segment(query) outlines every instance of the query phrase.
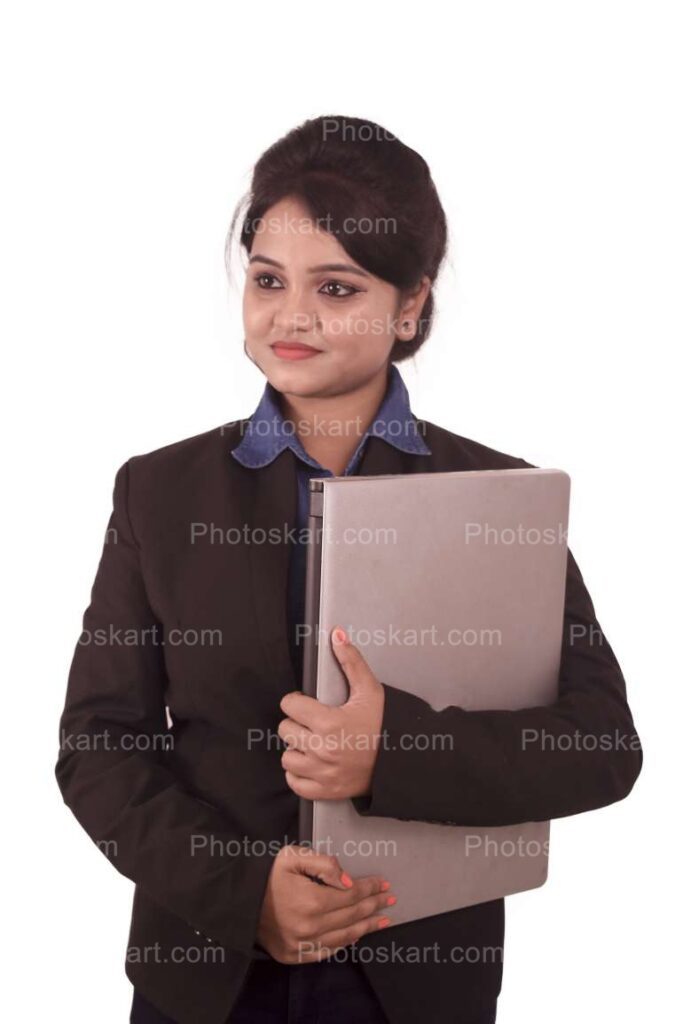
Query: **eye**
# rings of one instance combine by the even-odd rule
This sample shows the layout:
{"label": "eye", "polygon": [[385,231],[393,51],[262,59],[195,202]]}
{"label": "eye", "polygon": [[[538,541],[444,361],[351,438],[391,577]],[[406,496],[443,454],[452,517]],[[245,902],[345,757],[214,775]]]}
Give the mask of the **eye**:
{"label": "eye", "polygon": [[328,297],[337,298],[345,298],[357,293],[361,290],[339,281],[333,280],[327,282],[323,285],[321,290],[326,288],[343,289],[345,290],[345,294],[334,293],[328,292],[324,292]]}
{"label": "eye", "polygon": [[[265,272],[255,275],[254,280],[258,287],[264,290],[274,290],[270,284],[263,284],[264,279],[271,282],[279,280],[273,274]],[[283,287],[280,282],[279,287]]]}

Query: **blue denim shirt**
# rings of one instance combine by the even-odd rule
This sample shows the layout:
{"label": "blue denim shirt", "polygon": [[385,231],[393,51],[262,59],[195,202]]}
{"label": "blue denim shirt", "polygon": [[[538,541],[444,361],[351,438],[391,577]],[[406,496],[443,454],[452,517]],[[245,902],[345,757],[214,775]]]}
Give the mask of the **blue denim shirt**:
{"label": "blue denim shirt", "polygon": [[[308,520],[309,495],[308,484],[312,477],[335,476],[330,470],[321,466],[304,448],[293,427],[292,421],[285,421],[280,408],[278,391],[268,382],[239,444],[231,451],[231,455],[247,468],[259,469],[271,462],[288,446],[297,457],[297,478],[298,490],[296,539],[292,546],[288,588],[288,617],[291,647],[297,680],[301,685],[302,653],[303,645],[296,642],[296,626],[304,620],[306,544],[297,539],[305,536]],[[395,363],[389,366],[388,385],[374,420],[359,442],[342,475],[356,474],[369,435],[379,436],[402,451],[415,454],[428,455],[432,453],[420,434],[410,407],[408,390]]]}

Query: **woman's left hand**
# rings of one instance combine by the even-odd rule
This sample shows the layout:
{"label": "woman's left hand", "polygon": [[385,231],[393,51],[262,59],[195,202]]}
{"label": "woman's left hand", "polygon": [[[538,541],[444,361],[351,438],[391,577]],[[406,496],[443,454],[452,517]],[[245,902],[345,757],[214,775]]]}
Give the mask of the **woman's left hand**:
{"label": "woman's left hand", "polygon": [[298,691],[286,694],[279,703],[287,717],[278,726],[278,735],[289,745],[281,759],[288,785],[297,795],[311,800],[322,799],[337,800],[369,794],[376,758],[384,708],[384,689],[357,648],[339,626],[332,630],[332,647],[349,683],[350,694],[345,704],[332,707]]}

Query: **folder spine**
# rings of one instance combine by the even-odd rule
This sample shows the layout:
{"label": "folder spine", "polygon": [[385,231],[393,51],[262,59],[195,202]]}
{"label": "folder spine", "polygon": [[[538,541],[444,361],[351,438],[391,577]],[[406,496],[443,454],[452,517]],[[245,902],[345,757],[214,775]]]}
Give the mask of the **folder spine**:
{"label": "folder spine", "polygon": [[[307,552],[305,590],[305,622],[303,660],[302,692],[308,696],[317,697],[318,634],[320,599],[320,579],[322,546],[321,542],[324,498],[323,483],[321,479],[310,479],[309,484],[308,545]],[[313,820],[314,802],[300,797],[299,808],[299,843],[311,844],[313,835]]]}

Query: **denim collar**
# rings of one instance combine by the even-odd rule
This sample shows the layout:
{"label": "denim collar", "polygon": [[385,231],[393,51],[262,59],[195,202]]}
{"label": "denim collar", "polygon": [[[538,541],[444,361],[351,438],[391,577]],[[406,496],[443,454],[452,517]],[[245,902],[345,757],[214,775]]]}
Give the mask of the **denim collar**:
{"label": "denim collar", "polygon": [[[285,421],[280,410],[279,392],[267,381],[257,408],[246,424],[243,438],[231,452],[232,456],[245,466],[251,468],[261,468],[277,457],[284,448],[290,447],[298,458],[316,469],[321,469],[320,464],[307,453],[295,431],[292,421]],[[396,365],[392,363],[389,368],[388,385],[381,404],[372,423],[362,438],[345,472],[353,471],[369,435],[377,436],[404,452],[430,455],[431,451],[421,435],[415,418],[411,412],[407,388]]]}

